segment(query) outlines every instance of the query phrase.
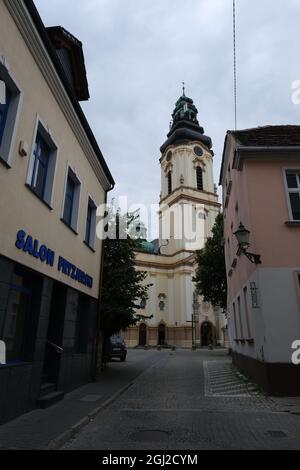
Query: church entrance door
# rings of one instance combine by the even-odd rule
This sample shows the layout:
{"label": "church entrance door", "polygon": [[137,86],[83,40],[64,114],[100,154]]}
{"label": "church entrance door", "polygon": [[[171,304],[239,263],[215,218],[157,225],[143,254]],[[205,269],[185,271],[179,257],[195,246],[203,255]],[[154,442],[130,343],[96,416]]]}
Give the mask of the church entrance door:
{"label": "church entrance door", "polygon": [[166,339],[166,329],[164,324],[160,324],[158,328],[158,344],[162,346],[163,345],[165,345]]}
{"label": "church entrance door", "polygon": [[147,328],[146,324],[143,323],[139,325],[139,346],[146,346],[147,340]]}
{"label": "church entrance door", "polygon": [[213,332],[213,325],[209,322],[204,322],[201,326],[201,345],[204,346],[208,346],[214,343]]}

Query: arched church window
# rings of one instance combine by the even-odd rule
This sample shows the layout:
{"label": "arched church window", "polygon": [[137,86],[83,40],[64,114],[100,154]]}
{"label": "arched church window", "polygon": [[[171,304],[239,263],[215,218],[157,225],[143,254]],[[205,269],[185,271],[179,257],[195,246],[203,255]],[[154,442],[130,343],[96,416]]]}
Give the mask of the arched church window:
{"label": "arched church window", "polygon": [[172,191],[172,175],[171,171],[169,171],[167,176],[168,180],[168,193],[169,195]]}
{"label": "arched church window", "polygon": [[197,167],[196,170],[197,189],[199,190],[203,190],[203,172],[201,168],[199,167]]}

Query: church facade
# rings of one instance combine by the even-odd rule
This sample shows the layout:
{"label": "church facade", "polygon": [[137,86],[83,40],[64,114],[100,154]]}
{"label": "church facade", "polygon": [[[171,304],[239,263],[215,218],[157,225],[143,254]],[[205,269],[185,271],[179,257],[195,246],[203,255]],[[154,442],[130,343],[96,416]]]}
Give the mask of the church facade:
{"label": "church facade", "polygon": [[213,345],[224,345],[226,341],[226,323],[224,314],[220,310],[203,301],[196,290],[193,280],[196,268],[195,252],[203,247],[210,234],[220,207],[213,175],[213,155],[211,139],[204,132],[197,119],[198,112],[192,100],[185,96],[185,90],[177,102],[172,117],[172,121],[167,138],[161,148],[161,189],[159,211],[159,239],[151,242],[144,241],[140,250],[136,252],[136,268],[147,272],[145,283],[149,285],[148,299],[141,299],[141,308],[137,313],[141,316],[141,320],[136,326],[129,329],[124,333],[126,343],[129,347],[142,346],[156,346],[195,347]]}

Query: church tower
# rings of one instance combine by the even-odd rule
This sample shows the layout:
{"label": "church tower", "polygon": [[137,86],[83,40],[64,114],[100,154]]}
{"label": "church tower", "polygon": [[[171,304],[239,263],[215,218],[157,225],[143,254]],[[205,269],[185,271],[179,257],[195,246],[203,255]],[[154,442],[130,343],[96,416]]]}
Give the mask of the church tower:
{"label": "church tower", "polygon": [[168,245],[163,249],[162,253],[170,255],[182,250],[194,250],[201,249],[210,234],[220,207],[217,196],[213,176],[213,155],[211,138],[204,134],[204,129],[200,126],[197,118],[198,111],[191,98],[186,97],[183,88],[183,94],[178,100],[172,115],[172,120],[167,139],[161,147],[161,156],[160,160],[161,168],[160,222],[160,237],[161,245],[164,245],[163,240],[168,240]]}
{"label": "church tower", "polygon": [[160,165],[161,169],[161,189],[159,210],[160,226],[159,239],[151,242],[144,241],[140,250],[136,252],[136,269],[148,272],[145,283],[150,285],[148,299],[141,299],[141,308],[137,312],[141,319],[140,323],[126,332],[125,337],[128,346],[172,346],[181,347],[206,346],[210,344],[224,344],[225,322],[224,316],[219,310],[204,302],[198,294],[193,282],[196,266],[196,250],[201,249],[210,235],[216,217],[220,210],[213,177],[213,159],[212,142],[198,122],[198,111],[192,100],[186,96],[183,88],[183,93],[176,103],[167,139],[161,147]]}

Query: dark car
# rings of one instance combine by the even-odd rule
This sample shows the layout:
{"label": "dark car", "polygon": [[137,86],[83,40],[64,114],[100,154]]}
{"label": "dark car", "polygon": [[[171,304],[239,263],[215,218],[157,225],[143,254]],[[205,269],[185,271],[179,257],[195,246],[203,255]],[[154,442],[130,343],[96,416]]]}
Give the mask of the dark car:
{"label": "dark car", "polygon": [[123,362],[126,360],[127,351],[125,342],[123,338],[118,335],[114,335],[110,337],[110,344],[109,359],[114,358],[120,358],[120,361]]}

